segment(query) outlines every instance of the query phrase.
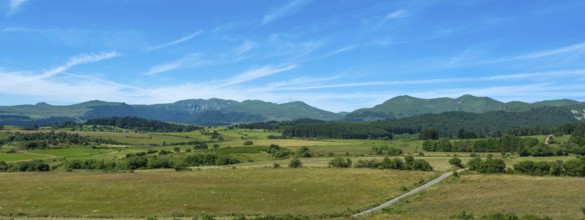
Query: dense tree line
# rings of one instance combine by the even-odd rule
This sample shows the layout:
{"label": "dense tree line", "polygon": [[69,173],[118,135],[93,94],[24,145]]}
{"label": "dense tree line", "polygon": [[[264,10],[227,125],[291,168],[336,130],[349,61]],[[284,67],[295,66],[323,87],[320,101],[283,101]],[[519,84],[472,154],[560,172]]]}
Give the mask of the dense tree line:
{"label": "dense tree line", "polygon": [[[538,139],[529,137],[523,138],[510,135],[504,135],[503,137],[497,138],[489,138],[473,140],[468,140],[450,141],[449,139],[433,140],[426,140],[423,144],[423,150],[428,151],[455,152],[514,152],[521,153],[525,151],[528,151],[534,147],[539,143]],[[543,156],[542,154],[537,156]]]}
{"label": "dense tree line", "polygon": [[283,134],[285,136],[312,138],[324,138],[347,139],[369,139],[374,138],[379,139],[381,138],[392,139],[394,133],[399,133],[392,129],[388,129],[381,126],[371,125],[367,123],[313,123],[311,124],[295,124],[294,126],[284,129]]}
{"label": "dense tree line", "polygon": [[134,117],[112,117],[108,118],[92,119],[84,123],[87,125],[116,126],[115,127],[140,131],[155,132],[188,132],[202,129],[201,127],[190,125],[182,125],[171,123],[145,119]]}
{"label": "dense tree line", "polygon": [[49,146],[68,145],[78,145],[101,144],[116,144],[118,143],[110,139],[96,138],[81,136],[79,134],[75,134],[63,132],[56,132],[52,131],[50,132],[46,132],[24,133],[17,132],[8,136],[8,137],[4,139],[0,139],[0,145],[12,142],[18,142],[22,144],[22,147],[27,149],[48,148]]}
{"label": "dense tree line", "polygon": [[488,137],[500,137],[506,134],[517,136],[537,135],[554,133],[558,126],[576,121],[572,113],[565,108],[553,107],[542,107],[523,112],[507,112],[501,111],[482,113],[456,112],[448,112],[437,114],[426,114],[406,118],[367,122],[280,122],[257,123],[237,126],[243,128],[282,130],[284,136],[294,137],[325,138],[337,138],[358,139],[392,137],[393,134],[401,134],[406,133],[415,134],[429,128],[430,133],[423,132],[421,139],[432,139],[452,137],[463,139],[468,139]]}

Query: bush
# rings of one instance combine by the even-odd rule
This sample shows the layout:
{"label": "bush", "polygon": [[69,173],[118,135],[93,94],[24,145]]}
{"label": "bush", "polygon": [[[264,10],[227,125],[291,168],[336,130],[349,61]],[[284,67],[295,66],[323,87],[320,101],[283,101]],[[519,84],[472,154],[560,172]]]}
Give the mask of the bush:
{"label": "bush", "polygon": [[[485,160],[482,161],[482,160],[478,158],[475,158],[471,160],[477,159],[476,164],[473,165],[478,172],[483,173],[505,173],[506,169],[506,165],[504,161],[501,159],[497,159],[489,158]],[[471,169],[471,164],[470,166],[470,171]]]}
{"label": "bush", "polygon": [[253,142],[250,140],[246,140],[244,143],[244,145],[248,146],[249,145],[253,145]]}
{"label": "bush", "polygon": [[413,170],[428,171],[432,171],[433,169],[433,168],[426,160],[420,159],[415,159],[410,165],[410,169]]}
{"label": "bush", "polygon": [[454,157],[449,160],[449,164],[460,168],[463,168],[463,165],[461,159],[458,158],[458,157]]}
{"label": "bush", "polygon": [[346,159],[339,157],[337,157],[329,162],[329,167],[338,168],[347,168],[351,167],[352,163],[351,159],[347,158]]}
{"label": "bush", "polygon": [[300,157],[307,158],[312,157],[312,153],[311,155],[310,151],[308,147],[301,147],[297,153],[298,156]]}
{"label": "bush", "polygon": [[127,158],[126,161],[126,165],[128,169],[133,170],[146,167],[148,163],[148,161],[145,157],[141,156],[139,157],[135,157]]}
{"label": "bush", "polygon": [[290,162],[288,166],[290,168],[301,168],[303,166],[301,161],[299,161],[301,160],[297,158],[293,158]]}
{"label": "bush", "polygon": [[21,162],[9,168],[10,171],[25,172],[45,172],[50,170],[50,169],[49,165],[40,160],[33,160],[31,161]]}
{"label": "bush", "polygon": [[167,157],[159,157],[155,156],[149,158],[147,164],[147,168],[151,169],[164,168],[172,168],[174,167],[174,163]]}
{"label": "bush", "polygon": [[9,166],[6,162],[2,161],[0,161],[0,172],[4,172],[8,170]]}
{"label": "bush", "polygon": [[271,154],[274,157],[280,159],[284,159],[288,158],[291,154],[292,153],[289,149],[283,148],[282,149],[279,145],[271,144],[267,152]]}
{"label": "bush", "polygon": [[273,165],[273,168],[280,168],[281,167],[280,164],[275,162]]}

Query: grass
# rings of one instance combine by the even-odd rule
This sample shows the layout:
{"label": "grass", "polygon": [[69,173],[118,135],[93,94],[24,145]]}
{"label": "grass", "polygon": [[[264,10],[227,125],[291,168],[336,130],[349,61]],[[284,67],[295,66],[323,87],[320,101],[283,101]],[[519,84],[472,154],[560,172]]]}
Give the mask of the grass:
{"label": "grass", "polygon": [[518,175],[462,175],[461,178],[441,183],[431,189],[402,201],[383,214],[378,215],[378,219],[446,219],[464,210],[475,215],[476,217],[489,214],[500,213],[515,213],[521,216],[532,214],[551,217],[555,219],[579,219],[585,217],[580,207],[585,207],[585,179],[568,177],[537,177]]}
{"label": "grass", "polygon": [[0,200],[1,214],[23,213],[28,216],[89,217],[108,217],[198,216],[204,213],[215,215],[226,216],[233,214],[260,215],[298,214],[311,216],[335,213],[353,213],[401,194],[400,186],[411,186],[422,179],[427,179],[433,176],[433,172],[417,172],[359,169],[314,169],[308,168],[296,169],[282,168],[278,169],[268,168],[264,169],[207,170],[189,172],[148,172],[105,174],[101,173],[6,173],[0,174],[1,195]]}
{"label": "grass", "polygon": [[19,153],[0,153],[0,161],[10,162],[13,161],[29,160],[38,159],[48,158],[48,156],[40,155],[35,155]]}

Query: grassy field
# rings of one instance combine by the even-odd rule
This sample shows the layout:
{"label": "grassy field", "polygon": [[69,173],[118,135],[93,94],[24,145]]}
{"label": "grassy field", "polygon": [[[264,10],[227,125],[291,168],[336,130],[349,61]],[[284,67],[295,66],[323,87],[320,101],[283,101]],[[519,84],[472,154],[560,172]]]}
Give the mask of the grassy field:
{"label": "grassy field", "polygon": [[464,175],[460,178],[441,183],[422,193],[408,198],[394,206],[385,213],[376,215],[376,219],[446,219],[464,210],[478,217],[489,214],[500,213],[515,213],[521,216],[529,214],[535,214],[543,216],[549,216],[555,219],[581,219],[585,216],[581,209],[585,204],[585,178],[559,177],[538,177],[515,175]]}
{"label": "grassy field", "polygon": [[258,215],[298,214],[314,216],[323,214],[352,213],[401,194],[401,186],[411,187],[422,179],[428,179],[436,175],[431,172],[417,172],[359,169],[314,169],[308,168],[296,169],[282,168],[278,169],[269,168],[265,169],[207,170],[188,172],[145,172],[109,174],[99,173],[6,173],[0,174],[0,183],[3,187],[0,199],[0,213],[4,215],[17,214],[30,216],[91,217],[109,217],[199,216],[203,213],[226,216],[233,214]]}
{"label": "grassy field", "polygon": [[20,153],[0,153],[0,161],[10,162],[15,161],[27,160],[40,159],[48,158],[51,156],[41,155],[28,154]]}

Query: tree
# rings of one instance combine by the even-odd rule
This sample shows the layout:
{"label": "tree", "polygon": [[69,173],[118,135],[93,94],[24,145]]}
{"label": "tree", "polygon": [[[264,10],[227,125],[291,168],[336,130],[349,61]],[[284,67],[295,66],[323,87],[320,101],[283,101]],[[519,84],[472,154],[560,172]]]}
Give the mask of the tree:
{"label": "tree", "polygon": [[420,132],[419,137],[420,140],[428,140],[430,139],[435,140],[439,139],[439,134],[438,130],[431,128],[425,128]]}
{"label": "tree", "polygon": [[458,157],[454,157],[449,160],[449,164],[460,168],[463,168],[463,165],[461,159],[458,158]]}
{"label": "tree", "polygon": [[290,168],[301,168],[303,166],[301,161],[299,160],[301,159],[294,157],[296,158],[293,158],[290,162],[288,166]]}

